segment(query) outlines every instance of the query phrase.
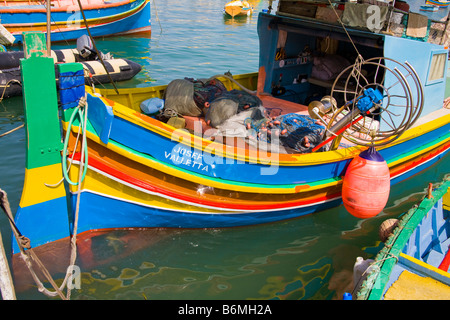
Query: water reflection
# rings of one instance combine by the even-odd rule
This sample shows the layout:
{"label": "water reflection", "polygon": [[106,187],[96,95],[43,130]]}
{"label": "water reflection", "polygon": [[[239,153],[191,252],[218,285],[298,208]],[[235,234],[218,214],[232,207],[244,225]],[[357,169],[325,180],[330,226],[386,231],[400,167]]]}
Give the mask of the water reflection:
{"label": "water reflection", "polygon": [[257,15],[255,18],[253,15],[247,16],[238,16],[232,17],[224,14],[223,20],[225,25],[234,25],[238,26],[252,23],[253,19],[257,19]]}
{"label": "water reflection", "polygon": [[[120,230],[104,232],[89,232],[78,236],[78,263],[82,273],[81,289],[72,291],[72,299],[325,299],[340,298],[352,285],[351,271],[357,256],[373,258],[379,245],[378,228],[381,222],[408,209],[425,194],[426,184],[443,180],[450,164],[450,155],[424,173],[419,174],[392,188],[390,201],[380,216],[366,220],[360,220],[348,214],[343,206],[301,218],[264,225],[226,229],[202,229],[194,230],[160,229]],[[107,38],[96,41],[100,51],[112,52],[116,58],[127,58],[143,65],[143,70],[135,79],[116,85],[124,87],[165,84],[174,79],[185,77],[205,77],[229,70],[234,74],[256,71],[258,66],[258,42],[256,34],[257,15],[233,22],[225,19],[221,10],[224,2],[200,1],[193,17],[187,17],[185,7],[174,1],[156,2],[160,22],[153,17],[152,39],[128,36]],[[24,158],[23,154],[25,134],[22,130],[0,141],[2,149],[10,152],[2,154],[2,188],[6,185],[13,211],[17,208],[23,184]],[[59,284],[68,262],[68,240],[38,248],[38,253]],[[14,262],[18,299],[46,299],[37,289],[20,259]],[[19,97],[0,105],[0,128],[3,133],[23,122],[23,108]],[[258,10],[267,5],[267,1],[257,1]],[[4,235],[9,234],[9,229],[2,229]]]}

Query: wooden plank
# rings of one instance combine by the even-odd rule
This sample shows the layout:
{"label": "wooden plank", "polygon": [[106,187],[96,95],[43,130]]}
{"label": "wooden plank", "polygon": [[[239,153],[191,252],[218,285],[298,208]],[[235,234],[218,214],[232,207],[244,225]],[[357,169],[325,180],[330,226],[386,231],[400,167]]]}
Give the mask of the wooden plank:
{"label": "wooden plank", "polygon": [[317,5],[305,2],[299,1],[280,1],[278,9],[278,13],[285,13],[294,15],[299,16],[314,18],[315,18],[317,9]]}
{"label": "wooden plank", "polygon": [[15,292],[11,274],[6,256],[3,244],[1,233],[0,234],[0,289],[2,296],[3,300],[16,300]]}

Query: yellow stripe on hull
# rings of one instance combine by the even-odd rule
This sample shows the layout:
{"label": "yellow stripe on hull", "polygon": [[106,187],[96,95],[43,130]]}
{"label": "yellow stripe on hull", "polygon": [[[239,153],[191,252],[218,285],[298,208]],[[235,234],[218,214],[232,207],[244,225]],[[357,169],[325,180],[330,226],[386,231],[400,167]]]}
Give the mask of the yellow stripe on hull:
{"label": "yellow stripe on hull", "polygon": [[65,188],[63,183],[61,183],[57,186],[53,187],[47,185],[57,184],[62,178],[62,165],[60,163],[32,169],[26,169],[25,174],[25,178],[23,191],[20,203],[20,207],[22,208],[66,196]]}
{"label": "yellow stripe on hull", "polygon": [[[88,170],[85,179],[82,184],[82,191],[88,191],[93,193],[122,201],[155,208],[171,210],[171,211],[188,212],[216,213],[231,212],[226,210],[222,211],[218,209],[199,206],[192,206],[180,201],[176,201],[155,195],[150,192],[145,192],[126,185],[92,170]],[[78,166],[74,163],[69,174],[70,179],[74,181],[78,180]],[[72,193],[77,192],[77,186],[71,186],[70,188]]]}
{"label": "yellow stripe on hull", "polygon": [[[108,143],[107,148],[129,159],[145,165],[165,173],[176,176],[179,178],[191,181],[217,188],[243,192],[258,193],[283,194],[290,193],[307,192],[324,188],[335,187],[343,182],[339,179],[314,185],[305,185],[279,187],[273,186],[266,188],[256,185],[253,186],[229,183],[225,181],[207,179],[189,172],[186,172],[149,158],[145,158],[128,151],[112,143]],[[303,161],[295,163],[299,166],[307,164],[317,164],[334,161],[350,158],[357,156],[362,149],[355,147],[351,147],[352,151],[345,149],[320,153],[306,154],[299,155]],[[449,116],[431,121],[420,127],[409,129],[398,143],[412,138],[442,125],[450,115]],[[397,166],[432,150],[437,146],[432,146],[415,154],[393,161],[388,164],[391,170]],[[97,135],[87,131],[87,137],[96,143],[105,146],[100,140]],[[78,128],[72,128],[76,132]],[[440,144],[446,143],[447,139]],[[327,159],[327,161],[320,161],[323,159]],[[66,128],[66,124],[62,124]],[[346,154],[345,158],[342,154]],[[289,164],[294,166],[294,163]]]}
{"label": "yellow stripe on hull", "polygon": [[[301,185],[289,187],[281,187],[271,186],[268,188],[236,184],[218,180],[213,180],[206,178],[187,172],[185,172],[173,167],[151,159],[138,156],[117,146],[112,143],[108,143],[108,149],[109,149],[129,159],[166,173],[188,181],[194,181],[200,184],[206,185],[211,187],[235,191],[254,193],[284,194],[289,193],[294,193],[310,191],[331,187],[341,184],[342,180],[334,180],[327,183],[319,184],[315,186],[305,185]],[[99,144],[104,145],[100,140],[97,135],[87,131],[87,137],[91,140]],[[73,131],[77,132],[77,129],[73,127]]]}
{"label": "yellow stripe on hull", "polygon": [[[314,165],[344,160],[353,158],[367,148],[358,146],[326,152],[303,154],[298,155],[294,154],[277,154],[276,156],[260,157],[247,156],[245,150],[240,150],[240,148],[228,146],[199,137],[195,137],[184,130],[176,130],[172,126],[152,120],[146,121],[141,118],[137,112],[130,112],[130,108],[108,100],[104,100],[106,104],[113,104],[113,114],[139,126],[154,132],[169,139],[177,139],[179,143],[184,144],[189,147],[209,151],[213,150],[217,156],[229,158],[234,160],[266,164],[286,166],[305,166]],[[450,114],[446,109],[442,109],[443,114],[436,119],[431,119],[427,122],[409,129],[398,139],[388,145],[391,147],[424,134],[442,126],[450,122]],[[380,147],[379,150],[384,149],[388,147]]]}

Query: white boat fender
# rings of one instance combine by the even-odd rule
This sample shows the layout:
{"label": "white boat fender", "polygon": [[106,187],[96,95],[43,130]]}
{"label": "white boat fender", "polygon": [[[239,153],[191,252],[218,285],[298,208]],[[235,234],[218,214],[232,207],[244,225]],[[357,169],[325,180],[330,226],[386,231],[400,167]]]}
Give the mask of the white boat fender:
{"label": "white boat fender", "polygon": [[164,105],[164,100],[159,98],[151,98],[141,102],[140,107],[141,110],[144,114],[151,115],[158,113],[163,109]]}
{"label": "white boat fender", "polygon": [[398,219],[387,219],[380,225],[379,230],[379,237],[380,241],[385,242],[393,232],[398,225],[399,221]]}
{"label": "white boat fender", "polygon": [[354,288],[353,292],[358,292],[361,285],[368,275],[374,268],[372,265],[374,261],[373,259],[363,259],[363,257],[357,257],[354,265],[353,272],[353,284]]}

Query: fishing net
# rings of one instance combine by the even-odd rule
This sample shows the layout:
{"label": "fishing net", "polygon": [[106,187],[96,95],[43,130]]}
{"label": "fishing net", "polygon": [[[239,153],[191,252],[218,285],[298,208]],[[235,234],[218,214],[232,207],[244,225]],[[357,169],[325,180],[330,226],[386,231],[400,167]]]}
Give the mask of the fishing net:
{"label": "fishing net", "polygon": [[195,80],[191,78],[186,78],[184,79],[177,79],[170,82],[167,87],[164,98],[165,102],[164,110],[168,114],[173,114],[197,117],[203,115],[203,108],[208,107],[210,102],[228,90],[226,88],[220,80],[212,79],[204,81],[200,80]]}
{"label": "fishing net", "polygon": [[194,100],[197,106],[201,108],[208,107],[208,104],[218,97],[227,92],[227,90],[225,86],[220,80],[216,79],[210,79],[205,81],[189,79],[187,78],[189,81],[193,82],[194,86]]}
{"label": "fishing net", "polygon": [[202,115],[202,111],[196,104],[193,98],[194,96],[194,85],[191,81],[184,79],[177,79],[170,82],[167,86],[165,93],[164,100],[165,100],[164,107],[164,111],[167,113],[190,116],[198,116]]}
{"label": "fishing net", "polygon": [[[301,115],[293,113],[283,115],[279,115],[275,119],[269,118],[263,118],[255,116],[245,119],[244,124],[248,130],[249,141],[264,141],[269,144],[277,143],[281,146],[292,149],[298,152],[305,153],[309,152],[322,141],[322,137],[325,127],[317,124],[315,120],[306,115]],[[265,110],[265,115],[268,115],[268,110]]]}
{"label": "fishing net", "polygon": [[322,137],[325,127],[316,123],[316,121],[309,116],[290,113],[291,114],[282,115],[276,118],[273,122],[272,132],[278,129],[280,133],[279,139],[282,145],[293,149],[302,153],[306,153],[309,152],[322,141]]}
{"label": "fishing net", "polygon": [[223,122],[236,114],[246,110],[261,106],[262,106],[262,102],[258,97],[244,91],[235,89],[230,91],[224,92],[214,100],[211,102],[209,107],[205,115],[206,120],[211,126],[216,128],[223,123]]}
{"label": "fishing net", "polygon": [[205,81],[186,78],[172,81],[166,88],[164,109],[172,114],[198,117],[204,114],[206,123],[217,129],[216,136],[221,135],[225,137],[241,137],[246,139],[249,144],[267,149],[269,145],[276,145],[302,153],[309,152],[321,142],[324,127],[318,124],[309,116],[292,113],[281,116],[279,111],[264,108],[260,99],[256,96],[241,90],[233,90],[227,91],[222,82],[217,79],[210,79]]}

